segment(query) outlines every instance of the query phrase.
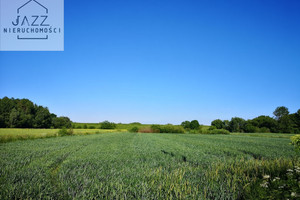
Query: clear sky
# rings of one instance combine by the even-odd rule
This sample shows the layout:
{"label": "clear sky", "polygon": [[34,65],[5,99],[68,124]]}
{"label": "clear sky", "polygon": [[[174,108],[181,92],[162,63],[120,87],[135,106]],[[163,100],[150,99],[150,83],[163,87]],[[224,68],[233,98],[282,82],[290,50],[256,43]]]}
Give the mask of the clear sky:
{"label": "clear sky", "polygon": [[99,122],[105,120],[117,122],[168,123],[180,123],[185,120],[197,119],[202,124],[208,124],[216,118],[227,119],[237,116],[247,119],[262,115],[271,115],[277,106],[287,106],[291,112],[296,112],[300,107],[300,0],[239,0],[221,1],[199,0],[195,1],[187,0],[101,0],[93,1],[65,0],[65,52],[0,52],[0,97],[27,98],[38,104],[48,107],[51,112],[69,117],[74,122]]}

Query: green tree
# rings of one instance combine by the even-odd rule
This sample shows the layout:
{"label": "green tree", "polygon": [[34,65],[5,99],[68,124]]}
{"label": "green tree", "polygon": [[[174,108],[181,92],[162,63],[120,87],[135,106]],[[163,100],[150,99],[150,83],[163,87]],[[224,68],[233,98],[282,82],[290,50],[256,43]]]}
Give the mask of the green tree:
{"label": "green tree", "polygon": [[106,120],[107,121],[105,121],[100,124],[100,128],[103,129],[115,129],[116,128],[116,124],[112,122],[110,122]]}
{"label": "green tree", "polygon": [[278,123],[275,119],[268,116],[261,115],[261,116],[255,118],[249,121],[253,126],[260,128],[268,128],[271,132],[276,133],[274,132],[278,132]]}
{"label": "green tree", "polygon": [[60,117],[52,118],[52,123],[54,128],[71,128],[72,126],[72,124],[71,120],[67,117],[61,116],[63,117]]}
{"label": "green tree", "polygon": [[52,123],[51,115],[48,109],[49,108],[45,108],[41,106],[38,106],[36,109],[36,113],[34,121],[34,127],[37,128],[50,128]]}
{"label": "green tree", "polygon": [[284,106],[279,106],[281,107],[277,107],[273,113],[276,119],[279,120],[284,116],[287,116],[289,113],[288,108]]}
{"label": "green tree", "polygon": [[281,117],[278,122],[279,126],[278,124],[279,128],[279,131],[283,133],[291,133],[292,131],[292,122],[289,115],[285,115]]}
{"label": "green tree", "polygon": [[199,129],[200,125],[198,121],[196,120],[192,120],[190,123],[190,128],[193,129]]}
{"label": "green tree", "polygon": [[224,125],[222,120],[218,119],[215,120],[211,122],[211,126],[213,126],[217,128],[217,129],[221,129],[224,128]]}
{"label": "green tree", "polygon": [[230,131],[230,126],[229,128],[230,121],[228,120],[224,120],[223,123],[223,128],[229,131]]}
{"label": "green tree", "polygon": [[190,126],[191,122],[187,121],[185,121],[181,123],[181,126],[186,129],[190,129]]}
{"label": "green tree", "polygon": [[246,121],[243,119],[238,117],[234,117],[234,119],[233,117],[229,123],[229,128],[231,132],[244,132],[245,124],[246,126]]}
{"label": "green tree", "polygon": [[17,128],[19,125],[19,120],[20,114],[18,110],[14,108],[13,108],[10,113],[9,118],[9,123],[11,128]]}

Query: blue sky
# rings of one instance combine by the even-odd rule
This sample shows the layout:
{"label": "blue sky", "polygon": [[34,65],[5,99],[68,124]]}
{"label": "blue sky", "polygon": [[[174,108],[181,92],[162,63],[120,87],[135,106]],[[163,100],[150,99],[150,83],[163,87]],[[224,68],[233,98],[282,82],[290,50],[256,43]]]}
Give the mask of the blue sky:
{"label": "blue sky", "polygon": [[271,115],[277,106],[287,106],[291,112],[296,112],[300,107],[300,1],[249,0],[225,1],[153,0],[91,1],[65,0],[65,52],[0,52],[0,97],[28,98],[38,104],[48,107],[51,112],[69,117],[75,122],[99,122],[105,120],[117,122],[168,123],[180,123],[185,120],[198,119],[201,124],[208,124],[216,118],[227,119],[237,116],[247,119],[262,115]]}

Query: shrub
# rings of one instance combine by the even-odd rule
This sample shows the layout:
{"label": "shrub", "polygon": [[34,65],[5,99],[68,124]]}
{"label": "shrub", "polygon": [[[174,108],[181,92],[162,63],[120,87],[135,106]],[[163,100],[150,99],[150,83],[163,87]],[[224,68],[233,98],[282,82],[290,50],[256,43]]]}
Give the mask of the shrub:
{"label": "shrub", "polygon": [[63,128],[58,131],[58,135],[61,136],[73,135],[73,129],[69,129]]}
{"label": "shrub", "polygon": [[83,126],[79,125],[75,128],[77,129],[81,129],[82,127]]}
{"label": "shrub", "polygon": [[154,133],[183,133],[185,132],[183,127],[182,126],[168,125],[152,125],[151,128],[152,129]]}
{"label": "shrub", "polygon": [[129,132],[136,133],[139,131],[139,128],[135,126],[136,127],[132,127],[130,130],[129,128]]}
{"label": "shrub", "polygon": [[95,129],[95,126],[89,126],[89,129]]}
{"label": "shrub", "polygon": [[295,150],[300,151],[300,135],[294,135],[296,136],[292,136],[291,139],[291,143],[295,148]]}
{"label": "shrub", "polygon": [[225,129],[205,129],[207,130],[202,130],[201,133],[204,134],[223,134],[227,135],[231,133],[227,130]]}
{"label": "shrub", "polygon": [[265,127],[261,127],[263,128],[259,128],[259,132],[264,133],[271,133],[270,129]]}
{"label": "shrub", "polygon": [[138,132],[143,133],[153,133],[154,131],[150,128],[152,127],[142,127],[144,128],[140,128]]}
{"label": "shrub", "polygon": [[83,129],[87,129],[87,125],[85,123],[83,126]]}
{"label": "shrub", "polygon": [[228,135],[231,133],[227,130],[223,129],[213,129],[215,130],[211,130],[210,133],[211,134],[223,134]]}
{"label": "shrub", "polygon": [[100,126],[101,129],[115,129],[116,128],[116,124],[112,122],[106,121],[105,121],[101,123]]}

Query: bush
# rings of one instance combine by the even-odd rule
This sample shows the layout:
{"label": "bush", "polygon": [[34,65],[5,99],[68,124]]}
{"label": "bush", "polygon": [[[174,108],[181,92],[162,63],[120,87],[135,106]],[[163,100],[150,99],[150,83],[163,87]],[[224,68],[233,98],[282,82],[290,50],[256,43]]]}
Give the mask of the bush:
{"label": "bush", "polygon": [[139,131],[139,128],[135,126],[133,127],[130,129],[129,128],[129,132],[136,133]]}
{"label": "bush", "polygon": [[95,126],[89,126],[89,129],[95,129]]}
{"label": "bush", "polygon": [[106,121],[105,121],[101,123],[100,126],[101,129],[115,129],[116,128],[116,124],[112,122]]}
{"label": "bush", "polygon": [[210,133],[211,134],[223,134],[228,135],[231,133],[227,130],[223,129],[213,129],[215,130],[211,130]]}
{"label": "bush", "polygon": [[224,129],[207,129],[200,132],[203,134],[222,134],[229,135],[230,133],[228,130]]}
{"label": "bush", "polygon": [[140,128],[138,132],[143,133],[154,133],[154,132],[151,127],[142,127],[144,128]]}
{"label": "bush", "polygon": [[259,128],[259,132],[264,133],[271,133],[270,129],[265,127],[261,127],[263,128]]}
{"label": "bush", "polygon": [[300,135],[294,135],[296,136],[292,136],[291,139],[291,143],[295,148],[295,150],[300,151]]}
{"label": "bush", "polygon": [[83,126],[79,125],[75,128],[77,129],[81,129],[82,127]]}
{"label": "bush", "polygon": [[83,126],[83,129],[87,129],[87,125],[85,123]]}
{"label": "bush", "polygon": [[58,135],[61,136],[73,135],[73,129],[69,129],[63,128],[58,131]]}
{"label": "bush", "polygon": [[183,127],[182,126],[168,125],[152,125],[151,128],[152,129],[154,133],[183,133],[185,132]]}

